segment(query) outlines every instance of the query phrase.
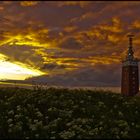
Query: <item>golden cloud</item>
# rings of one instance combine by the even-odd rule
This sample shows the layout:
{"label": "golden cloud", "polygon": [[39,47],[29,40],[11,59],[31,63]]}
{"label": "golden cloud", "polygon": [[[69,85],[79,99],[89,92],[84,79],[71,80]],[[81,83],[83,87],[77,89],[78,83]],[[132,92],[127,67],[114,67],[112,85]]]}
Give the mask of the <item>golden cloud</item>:
{"label": "golden cloud", "polygon": [[116,33],[121,33],[123,31],[120,19],[118,18],[112,18],[112,25],[108,25],[107,23],[105,24],[100,24],[99,27],[101,30],[108,31]]}
{"label": "golden cloud", "polygon": [[[19,60],[24,62],[26,64],[32,64],[36,69],[43,67],[44,64],[49,65],[53,64],[54,68],[53,72],[59,73],[73,70],[83,68],[83,67],[98,64],[114,64],[120,63],[120,57],[117,56],[123,56],[124,51],[127,47],[127,37],[124,41],[122,37],[126,34],[129,24],[132,29],[140,29],[140,23],[139,19],[133,21],[131,25],[125,21],[128,17],[122,18],[121,10],[122,12],[124,7],[126,10],[128,6],[131,7],[131,4],[123,3],[117,3],[105,4],[104,6],[92,8],[87,9],[91,3],[94,4],[94,2],[84,2],[68,1],[66,2],[53,2],[50,9],[54,11],[54,17],[49,17],[45,12],[42,15],[42,10],[36,11],[38,16],[32,12],[32,8],[29,8],[29,10],[19,13],[21,16],[16,15],[17,11],[16,6],[13,9],[12,14],[7,14],[6,11],[4,17],[8,17],[10,24],[5,24],[4,29],[9,29],[0,34],[0,45],[4,45],[10,47],[16,46],[20,47],[27,46],[26,50],[28,53],[24,52],[23,55],[26,56],[30,53],[33,53],[29,59],[24,61],[23,59],[22,52]],[[81,14],[69,16],[72,18],[67,18],[67,16],[63,10],[62,6],[71,6],[72,8],[76,6],[79,8],[80,5]],[[21,1],[19,8],[25,9],[20,6],[34,6],[38,4],[38,1]],[[129,7],[126,13],[125,11],[125,15],[134,15],[135,9],[130,10]],[[56,19],[60,19],[63,23],[56,24],[55,17],[58,16]],[[51,24],[47,25],[51,18],[53,19]],[[47,66],[43,71],[45,72],[49,71]],[[135,43],[139,45],[140,43],[137,39]],[[62,12],[55,13],[55,11],[59,10]],[[67,22],[63,22],[65,18],[66,16]],[[11,56],[15,53],[20,52],[18,51],[13,52]],[[82,46],[78,46],[77,42]],[[70,40],[72,37],[74,41]],[[16,19],[13,15],[17,16]],[[63,48],[61,46],[63,42]],[[16,60],[13,59],[15,63]],[[136,55],[139,55],[137,52]],[[102,5],[102,3],[98,2]],[[50,4],[46,5],[46,7]],[[27,48],[30,47],[30,49]]]}
{"label": "golden cloud", "polygon": [[111,57],[105,56],[100,56],[102,57],[98,56],[92,56],[94,57],[89,57],[90,59],[86,61],[89,61],[94,64],[109,64],[120,63],[121,61],[121,57],[117,56],[109,56]]}
{"label": "golden cloud", "polygon": [[38,4],[40,2],[36,1],[23,1],[19,3],[21,4],[19,5],[27,7],[30,6],[34,6]]}
{"label": "golden cloud", "polygon": [[67,32],[73,32],[74,31],[79,27],[75,26],[66,26],[66,28],[65,26],[63,30]]}
{"label": "golden cloud", "polygon": [[[17,45],[21,46],[24,45],[38,47],[48,47],[50,46],[50,42],[47,41],[48,37],[47,38],[48,34],[48,29],[43,29],[35,30],[28,28],[30,29],[25,29],[24,31],[20,30],[16,30],[13,32],[4,32],[3,35],[1,35],[2,40],[0,41],[0,45],[6,45],[4,44],[13,45]],[[44,36],[45,38],[43,39],[45,40],[40,40],[40,38],[42,39]]]}
{"label": "golden cloud", "polygon": [[120,38],[116,35],[111,34],[109,35],[108,36],[108,41],[113,42],[111,43],[116,43],[120,41]]}
{"label": "golden cloud", "polygon": [[64,1],[62,2],[58,2],[58,4],[57,5],[61,7],[64,6],[77,6],[77,5],[81,7],[82,8],[88,7],[91,3],[92,5],[92,2],[90,1]]}
{"label": "golden cloud", "polygon": [[135,20],[132,24],[132,28],[135,28],[140,29],[140,20]]}

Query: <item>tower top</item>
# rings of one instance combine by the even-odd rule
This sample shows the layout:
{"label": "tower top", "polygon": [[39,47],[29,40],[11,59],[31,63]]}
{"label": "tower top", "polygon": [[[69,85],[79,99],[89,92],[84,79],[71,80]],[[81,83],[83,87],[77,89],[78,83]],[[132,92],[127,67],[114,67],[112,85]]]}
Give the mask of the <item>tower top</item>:
{"label": "tower top", "polygon": [[123,66],[137,66],[139,61],[136,57],[135,59],[133,55],[134,54],[133,49],[133,41],[132,43],[134,35],[130,34],[128,35],[127,36],[129,40],[129,44],[127,53],[126,58],[126,59],[121,62],[123,62]]}
{"label": "tower top", "polygon": [[128,34],[127,37],[130,38],[134,37],[134,35],[132,34]]}
{"label": "tower top", "polygon": [[132,43],[134,35],[130,34],[126,36],[129,38],[129,45],[127,54],[126,59],[129,60],[133,60],[134,58],[133,53],[134,55],[133,48],[133,41]]}

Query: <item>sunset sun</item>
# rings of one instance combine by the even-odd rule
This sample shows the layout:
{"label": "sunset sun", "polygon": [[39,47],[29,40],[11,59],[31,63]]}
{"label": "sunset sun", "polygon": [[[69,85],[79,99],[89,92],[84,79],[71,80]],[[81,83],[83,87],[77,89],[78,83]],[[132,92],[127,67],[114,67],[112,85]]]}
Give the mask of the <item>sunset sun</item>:
{"label": "sunset sun", "polygon": [[31,68],[27,68],[27,66],[23,64],[19,63],[15,64],[17,63],[14,63],[6,61],[6,56],[2,55],[0,55],[1,58],[0,63],[0,80],[7,80],[11,79],[16,80],[25,80],[27,78],[34,76],[38,76],[44,73],[40,71],[39,70],[35,70]]}

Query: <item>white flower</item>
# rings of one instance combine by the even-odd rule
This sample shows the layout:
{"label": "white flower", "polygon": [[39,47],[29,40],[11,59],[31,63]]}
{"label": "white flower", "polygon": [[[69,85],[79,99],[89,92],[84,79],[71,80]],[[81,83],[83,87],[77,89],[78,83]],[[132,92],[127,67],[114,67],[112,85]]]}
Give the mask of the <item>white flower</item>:
{"label": "white flower", "polygon": [[34,123],[37,123],[38,121],[39,120],[34,120]]}
{"label": "white flower", "polygon": [[9,127],[12,127],[13,125],[14,124],[9,124]]}
{"label": "white flower", "polygon": [[131,123],[133,127],[135,124],[134,122]]}
{"label": "white flower", "polygon": [[13,116],[17,119],[20,118],[20,115],[15,114],[17,115]]}
{"label": "white flower", "polygon": [[129,103],[125,101],[124,104],[127,105]]}
{"label": "white flower", "polygon": [[42,126],[44,124],[42,123],[44,122],[40,121],[35,124],[38,126]]}
{"label": "white flower", "polygon": [[30,127],[31,130],[34,131],[37,129],[36,126],[37,125],[31,124]]}
{"label": "white flower", "polygon": [[38,139],[39,135],[40,134],[35,134],[35,138],[36,136]]}
{"label": "white flower", "polygon": [[72,124],[73,123],[69,122],[65,125],[67,126],[71,126]]}
{"label": "white flower", "polygon": [[39,111],[39,109],[37,108],[34,109],[37,111]]}
{"label": "white flower", "polygon": [[17,107],[17,111],[20,111],[21,110],[21,106],[19,104]]}
{"label": "white flower", "polygon": [[99,127],[99,130],[102,130],[103,128],[104,127]]}
{"label": "white flower", "polygon": [[48,111],[52,111],[54,109],[50,108],[49,107]]}
{"label": "white flower", "polygon": [[51,134],[55,134],[57,132],[53,131],[52,130]]}
{"label": "white flower", "polygon": [[13,120],[11,118],[6,121],[9,123],[11,123]]}
{"label": "white flower", "polygon": [[79,107],[80,106],[76,105],[72,107],[75,109]]}
{"label": "white flower", "polygon": [[63,119],[59,117],[58,116],[57,120],[60,121]]}
{"label": "white flower", "polygon": [[44,115],[39,111],[36,112],[37,116],[38,117],[42,117]]}
{"label": "white flower", "polygon": [[81,100],[80,103],[84,103],[84,100]]}
{"label": "white flower", "polygon": [[119,116],[123,116],[123,113],[119,111],[119,113],[118,111]]}
{"label": "white flower", "polygon": [[102,125],[104,123],[102,121],[98,124]]}
{"label": "white flower", "polygon": [[11,109],[8,113],[9,115],[13,115],[14,113],[13,109],[12,111]]}
{"label": "white flower", "polygon": [[59,132],[60,137],[64,139],[69,139],[73,137],[74,135],[75,137],[75,132],[73,131],[64,131],[60,133]]}
{"label": "white flower", "polygon": [[98,104],[99,107],[106,107],[104,103],[104,102],[99,101]]}
{"label": "white flower", "polygon": [[20,126],[24,124],[23,123],[22,121],[18,121],[20,122],[16,122],[18,123],[16,124]]}
{"label": "white flower", "polygon": [[100,129],[97,128],[95,128],[89,131],[89,135],[93,136],[91,135],[97,135],[99,131],[98,130]]}
{"label": "white flower", "polygon": [[28,116],[25,117],[28,121],[29,117]]}

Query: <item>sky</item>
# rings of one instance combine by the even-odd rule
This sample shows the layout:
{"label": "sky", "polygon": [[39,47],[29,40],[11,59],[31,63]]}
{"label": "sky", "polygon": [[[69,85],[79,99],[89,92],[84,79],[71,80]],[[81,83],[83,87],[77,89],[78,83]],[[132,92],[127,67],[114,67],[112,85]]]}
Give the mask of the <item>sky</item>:
{"label": "sky", "polygon": [[121,62],[125,57],[128,45],[128,41],[127,34],[132,32],[135,36],[133,43],[135,53],[135,57],[140,58],[140,2],[126,1],[122,2],[112,1],[68,1],[64,2],[46,1],[0,1],[0,79],[3,80],[7,79],[20,80],[28,79],[30,81],[35,80],[49,84],[55,85],[90,86],[103,86],[107,85],[112,86],[117,86],[120,84],[121,76]]}

